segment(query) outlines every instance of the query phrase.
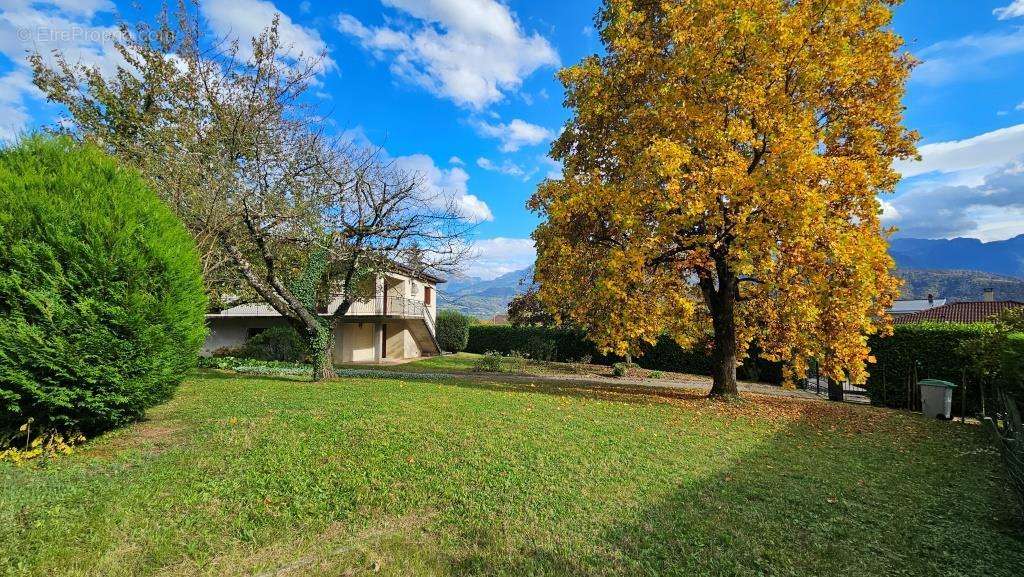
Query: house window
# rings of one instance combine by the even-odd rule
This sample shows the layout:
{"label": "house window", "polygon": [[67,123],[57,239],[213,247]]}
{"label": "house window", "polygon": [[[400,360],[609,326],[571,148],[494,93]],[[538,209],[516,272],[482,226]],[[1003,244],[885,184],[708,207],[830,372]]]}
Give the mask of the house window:
{"label": "house window", "polygon": [[261,327],[257,328],[248,328],[246,334],[246,340],[250,339],[262,333],[267,330],[265,327]]}
{"label": "house window", "polygon": [[424,286],[424,304],[427,306],[431,306],[432,300],[432,288],[428,286]]}

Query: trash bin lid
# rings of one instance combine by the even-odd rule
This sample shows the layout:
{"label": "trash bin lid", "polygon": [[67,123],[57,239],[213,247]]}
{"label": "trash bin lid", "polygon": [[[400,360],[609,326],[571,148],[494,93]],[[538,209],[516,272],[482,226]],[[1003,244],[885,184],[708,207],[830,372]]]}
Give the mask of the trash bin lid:
{"label": "trash bin lid", "polygon": [[942,380],[934,379],[926,379],[918,381],[918,385],[925,386],[941,387],[950,388],[956,388],[957,385],[951,382]]}

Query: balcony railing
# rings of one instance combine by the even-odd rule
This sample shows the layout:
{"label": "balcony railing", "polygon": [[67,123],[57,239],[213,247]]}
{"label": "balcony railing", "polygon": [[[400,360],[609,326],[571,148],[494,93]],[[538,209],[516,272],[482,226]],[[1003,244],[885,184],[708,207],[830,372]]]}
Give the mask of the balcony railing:
{"label": "balcony railing", "polygon": [[428,314],[428,310],[422,302],[398,296],[386,296],[388,297],[379,296],[375,298],[355,301],[350,307],[347,315],[384,316],[390,316],[406,318],[420,318]]}

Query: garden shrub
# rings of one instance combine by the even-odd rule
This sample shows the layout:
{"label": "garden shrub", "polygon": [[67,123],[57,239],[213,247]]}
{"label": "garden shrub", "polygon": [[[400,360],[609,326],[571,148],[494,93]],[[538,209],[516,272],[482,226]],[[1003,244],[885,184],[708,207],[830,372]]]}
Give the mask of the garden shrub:
{"label": "garden shrub", "polygon": [[204,315],[207,304],[195,242],[168,207],[160,201],[136,172],[121,167],[97,147],[78,145],[69,139],[33,137],[0,152],[0,431],[13,431],[32,419],[37,430],[78,431],[91,434],[139,419],[147,408],[168,399],[183,376],[194,367],[205,335]]}
{"label": "garden shrub", "polygon": [[501,362],[502,357],[500,353],[492,351],[488,351],[475,361],[472,370],[475,372],[501,372],[502,365]]}
{"label": "garden shrub", "polygon": [[277,361],[298,362],[306,360],[310,353],[309,340],[302,337],[291,325],[278,325],[269,328],[249,339],[237,352],[238,357],[267,361]]}
{"label": "garden shrub", "polygon": [[635,365],[632,363],[618,362],[613,364],[613,376],[618,377],[624,377],[628,375],[629,370]]}
{"label": "garden shrub", "polygon": [[466,350],[469,337],[470,317],[455,310],[447,309],[437,312],[436,327],[437,339],[442,351],[456,353]]}
{"label": "garden shrub", "polygon": [[473,372],[509,373],[520,374],[526,371],[527,364],[527,359],[523,354],[517,351],[512,351],[505,355],[499,352],[493,351],[488,351],[476,360],[472,368]]}

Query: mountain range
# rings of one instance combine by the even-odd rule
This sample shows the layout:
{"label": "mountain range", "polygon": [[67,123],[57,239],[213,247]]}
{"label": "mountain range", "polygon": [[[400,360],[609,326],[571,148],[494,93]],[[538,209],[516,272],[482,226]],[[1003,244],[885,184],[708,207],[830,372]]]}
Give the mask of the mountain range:
{"label": "mountain range", "polygon": [[[1001,241],[983,242],[974,238],[938,239],[895,238],[891,241],[890,252],[897,264],[896,274],[904,280],[901,298],[924,298],[929,294],[952,301],[981,300],[985,288],[994,288],[997,299],[1024,301],[1024,234]],[[442,308],[453,308],[481,319],[488,319],[506,312],[508,303],[515,295],[524,292],[532,282],[533,266],[510,272],[490,280],[466,277],[453,278],[439,288],[439,303]]]}
{"label": "mountain range", "polygon": [[510,272],[490,280],[468,277],[455,277],[448,279],[447,283],[438,287],[439,295],[439,305],[443,308],[451,308],[481,319],[489,319],[496,315],[506,314],[508,302],[516,295],[526,291],[532,282],[534,268],[532,265],[526,268]]}
{"label": "mountain range", "polygon": [[1006,240],[985,242],[972,238],[938,239],[895,238],[890,241],[890,252],[899,268],[946,270],[952,269],[977,271],[1024,278],[1024,234]]}

